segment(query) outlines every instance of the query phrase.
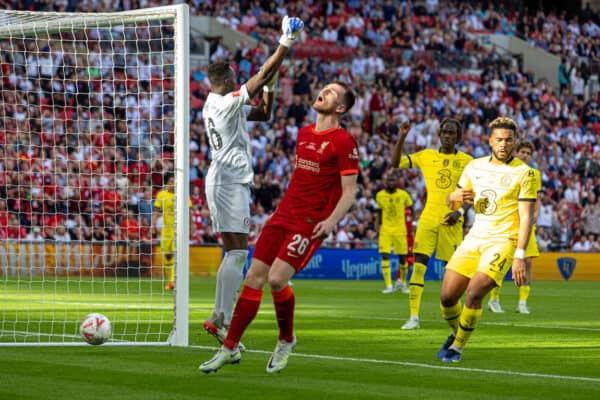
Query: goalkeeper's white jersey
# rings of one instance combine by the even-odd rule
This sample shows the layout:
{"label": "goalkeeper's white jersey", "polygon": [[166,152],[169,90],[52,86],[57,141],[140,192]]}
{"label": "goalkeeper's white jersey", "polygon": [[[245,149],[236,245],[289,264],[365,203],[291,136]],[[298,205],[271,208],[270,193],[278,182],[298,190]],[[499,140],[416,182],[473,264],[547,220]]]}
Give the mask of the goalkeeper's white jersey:
{"label": "goalkeeper's white jersey", "polygon": [[212,92],[208,94],[203,110],[203,116],[210,145],[212,158],[206,178],[206,185],[218,185],[238,183],[251,183],[253,179],[253,174],[251,150],[251,144],[247,127],[247,116],[252,107],[248,105],[249,97],[246,86],[242,85],[240,89],[222,96]]}

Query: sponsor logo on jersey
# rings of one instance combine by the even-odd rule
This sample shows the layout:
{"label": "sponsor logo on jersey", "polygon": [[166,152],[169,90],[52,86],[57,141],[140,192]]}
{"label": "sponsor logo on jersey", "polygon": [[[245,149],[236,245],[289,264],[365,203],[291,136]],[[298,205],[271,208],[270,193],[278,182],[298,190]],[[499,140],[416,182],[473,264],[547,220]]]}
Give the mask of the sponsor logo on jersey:
{"label": "sponsor logo on jersey", "polygon": [[317,162],[312,161],[301,158],[297,158],[296,163],[296,167],[299,168],[318,173],[320,172],[320,164]]}
{"label": "sponsor logo on jersey", "polygon": [[330,141],[325,141],[321,143],[321,147],[320,148],[317,152],[319,154],[323,154],[324,151],[327,146],[328,146],[329,142]]}
{"label": "sponsor logo on jersey", "polygon": [[358,160],[359,158],[358,151],[356,147],[355,147],[352,152],[352,153],[349,154],[349,158]]}
{"label": "sponsor logo on jersey", "polygon": [[446,167],[449,165],[449,161],[448,159],[444,159],[443,162],[443,166]]}

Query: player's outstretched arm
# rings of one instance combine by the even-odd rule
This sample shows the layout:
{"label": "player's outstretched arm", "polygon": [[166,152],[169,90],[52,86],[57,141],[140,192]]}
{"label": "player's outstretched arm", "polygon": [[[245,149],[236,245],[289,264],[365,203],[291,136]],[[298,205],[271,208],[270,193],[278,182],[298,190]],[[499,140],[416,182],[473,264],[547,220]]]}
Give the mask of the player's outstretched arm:
{"label": "player's outstretched arm", "polygon": [[342,194],[336,205],[336,206],[328,218],[318,223],[313,230],[313,238],[326,237],[331,233],[337,224],[355,202],[357,190],[357,175],[345,175],[341,177]]}
{"label": "player's outstretched arm", "polygon": [[299,18],[284,16],[282,23],[282,35],[279,41],[280,44],[274,53],[267,59],[265,63],[258,72],[246,82],[246,88],[250,98],[254,97],[264,85],[270,81],[278,71],[281,64],[289,48],[298,38],[300,33],[304,26],[303,22]]}
{"label": "player's outstretched arm", "polygon": [[397,168],[399,166],[402,153],[402,148],[404,144],[406,138],[410,130],[410,121],[405,121],[400,125],[399,130],[399,139],[394,148],[392,153],[392,157],[391,164],[393,168]]}

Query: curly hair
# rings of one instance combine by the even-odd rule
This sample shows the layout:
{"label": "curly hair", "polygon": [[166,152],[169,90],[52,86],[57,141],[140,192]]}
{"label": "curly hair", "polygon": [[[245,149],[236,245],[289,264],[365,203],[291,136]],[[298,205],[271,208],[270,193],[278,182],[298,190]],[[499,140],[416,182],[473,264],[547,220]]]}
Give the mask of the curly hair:
{"label": "curly hair", "polygon": [[491,134],[495,129],[505,129],[512,130],[516,136],[518,129],[516,122],[512,119],[507,117],[498,117],[489,123],[488,127]]}

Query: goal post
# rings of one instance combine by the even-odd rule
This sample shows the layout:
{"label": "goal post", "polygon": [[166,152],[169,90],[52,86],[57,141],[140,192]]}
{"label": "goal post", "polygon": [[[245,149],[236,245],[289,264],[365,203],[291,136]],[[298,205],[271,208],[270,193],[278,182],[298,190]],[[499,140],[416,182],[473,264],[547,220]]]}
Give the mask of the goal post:
{"label": "goal post", "polygon": [[[79,335],[79,324],[86,314],[100,312],[111,320],[114,336],[104,345],[188,345],[189,272],[189,8],[184,4],[114,13],[72,13],[0,11],[0,305],[0,345],[86,345]],[[163,203],[156,199],[159,192],[166,190],[173,192]],[[174,290],[169,290],[169,265],[174,267]],[[173,175],[175,189],[168,189],[163,177]],[[166,260],[173,254],[174,262]]]}

